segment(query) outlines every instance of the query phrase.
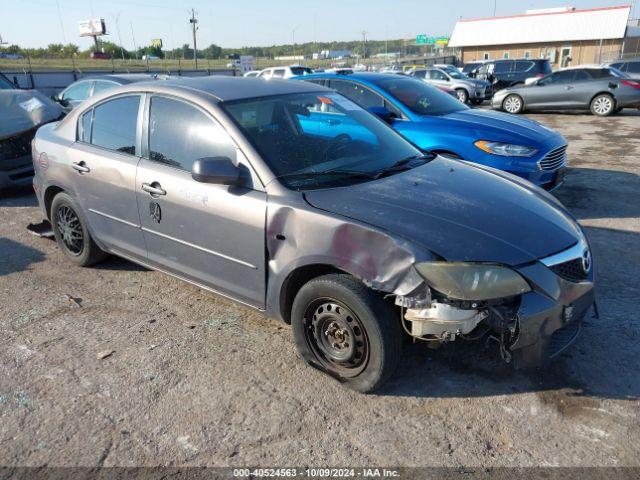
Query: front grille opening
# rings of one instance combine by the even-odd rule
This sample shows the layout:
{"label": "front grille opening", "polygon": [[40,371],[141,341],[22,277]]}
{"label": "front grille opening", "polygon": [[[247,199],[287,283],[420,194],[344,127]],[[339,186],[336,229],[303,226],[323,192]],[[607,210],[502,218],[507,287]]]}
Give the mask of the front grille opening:
{"label": "front grille opening", "polygon": [[555,170],[567,164],[567,153],[566,155],[567,145],[557,148],[548,153],[539,163],[541,170]]}
{"label": "front grille opening", "polygon": [[554,265],[549,267],[554,273],[565,280],[576,283],[585,280],[588,276],[588,272],[585,272],[582,263],[582,259],[578,258],[569,261]]}
{"label": "front grille opening", "polygon": [[6,160],[18,158],[31,154],[31,141],[34,137],[37,129],[33,129],[18,135],[0,141],[0,159]]}
{"label": "front grille opening", "polygon": [[547,355],[548,353],[549,358],[553,358],[559,355],[564,351],[575,341],[579,334],[581,329],[581,322],[577,321],[574,321],[560,328],[553,333],[549,341]]}

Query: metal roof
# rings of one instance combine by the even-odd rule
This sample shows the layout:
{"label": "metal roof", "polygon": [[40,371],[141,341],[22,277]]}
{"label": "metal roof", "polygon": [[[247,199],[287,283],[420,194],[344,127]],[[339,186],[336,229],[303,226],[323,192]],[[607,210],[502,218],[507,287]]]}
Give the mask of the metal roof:
{"label": "metal roof", "polygon": [[574,9],[558,12],[544,12],[510,16],[463,20],[457,22],[447,46],[454,47],[500,45],[589,40],[614,39],[624,38],[631,9],[629,5],[613,7],[588,9],[580,10]]}

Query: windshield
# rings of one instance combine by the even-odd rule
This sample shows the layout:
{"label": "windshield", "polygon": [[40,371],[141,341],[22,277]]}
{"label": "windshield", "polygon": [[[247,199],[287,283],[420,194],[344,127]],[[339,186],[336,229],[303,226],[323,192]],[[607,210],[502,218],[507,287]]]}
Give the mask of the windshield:
{"label": "windshield", "polygon": [[310,68],[304,67],[291,67],[291,72],[292,70],[293,75],[303,75],[312,74],[313,72]]}
{"label": "windshield", "polygon": [[4,76],[0,76],[0,90],[5,89],[15,89],[15,87],[10,81],[6,80]]}
{"label": "windshield", "polygon": [[228,102],[221,104],[257,150],[273,172],[285,186],[298,190],[344,185],[370,180],[379,172],[395,165],[400,161],[413,158],[418,159],[424,154],[396,133],[376,117],[337,93],[328,92],[282,95]]}
{"label": "windshield", "polygon": [[452,78],[459,79],[467,79],[468,77],[456,69],[447,69],[446,71]]}
{"label": "windshield", "polygon": [[376,81],[376,84],[413,112],[422,115],[441,115],[469,109],[465,105],[450,95],[420,80],[409,77],[389,77],[391,78]]}

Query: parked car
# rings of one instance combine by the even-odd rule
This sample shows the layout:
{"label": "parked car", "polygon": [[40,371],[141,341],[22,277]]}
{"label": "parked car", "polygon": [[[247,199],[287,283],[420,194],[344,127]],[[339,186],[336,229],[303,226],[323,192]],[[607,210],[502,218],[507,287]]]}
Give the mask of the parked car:
{"label": "parked car", "polygon": [[471,62],[465,63],[461,71],[464,74],[470,77],[471,78],[475,78],[477,74],[479,69],[484,65],[485,61],[475,61]]}
{"label": "parked car", "polygon": [[493,86],[494,91],[496,91],[513,86],[521,85],[525,84],[527,79],[538,77],[540,78],[551,73],[552,69],[548,59],[506,59],[486,61],[477,71],[474,78],[488,80]]}
{"label": "parked car", "polygon": [[627,59],[608,63],[604,65],[616,69],[625,73],[632,79],[636,80],[640,80],[640,59]]}
{"label": "parked car", "polygon": [[38,127],[46,123],[57,120],[64,114],[59,106],[35,90],[18,90],[11,83],[3,84],[4,80],[0,77],[0,189],[30,185],[34,173],[31,155],[31,143]]}
{"label": "parked car", "polygon": [[256,77],[259,75],[260,71],[261,70],[252,70],[243,74],[243,77]]}
{"label": "parked car", "polygon": [[52,100],[58,103],[62,107],[65,112],[69,112],[85,100],[105,90],[126,84],[157,79],[164,79],[169,77],[167,75],[147,74],[120,74],[118,75],[103,75],[79,80],[71,84],[58,94],[52,96]]}
{"label": "parked car", "polygon": [[316,74],[298,78],[334,89],[362,107],[378,115],[406,138],[422,149],[444,154],[506,171],[526,179],[548,190],[556,188],[563,183],[567,162],[567,142],[560,134],[531,120],[502,113],[470,108],[434,87],[413,78],[374,73],[361,73],[349,75]]}
{"label": "parked car", "polygon": [[484,80],[471,79],[457,70],[453,71],[432,67],[433,68],[420,69],[414,70],[410,75],[434,86],[443,86],[454,89],[457,92],[458,98],[462,103],[466,103],[470,102],[476,104],[482,103],[485,99],[490,99],[493,93],[492,87],[490,83]]}
{"label": "parked car", "polygon": [[155,55],[147,54],[142,56],[142,60],[145,61],[149,61],[160,60],[160,57],[159,57]]}
{"label": "parked car", "polygon": [[90,53],[90,58],[92,59],[96,59],[107,60],[111,59],[111,55],[109,53],[97,51],[94,51]]}
{"label": "parked car", "polygon": [[238,69],[241,67],[241,63],[239,59],[237,59],[227,63],[226,66],[228,68]]}
{"label": "parked car", "polygon": [[492,103],[493,108],[501,109],[510,113],[520,113],[527,110],[532,111],[570,109],[574,110],[587,109],[593,114],[599,116],[607,116],[620,111],[624,108],[635,108],[640,107],[640,82],[613,68],[601,67],[571,67],[550,74],[529,85],[513,87],[503,90],[495,94]]}
{"label": "parked car", "polygon": [[436,86],[439,90],[448,94],[453,97],[457,100],[459,100],[458,95],[458,94],[454,89],[443,86]]}
{"label": "parked car", "polygon": [[301,75],[305,75],[313,73],[313,70],[307,67],[297,65],[291,66],[284,66],[267,68],[262,70],[257,76],[264,79],[279,78],[287,79],[296,76]]}
{"label": "parked car", "polygon": [[[297,349],[306,361],[357,391],[369,392],[383,385],[400,363],[403,331],[433,344],[493,335],[504,358],[522,365],[536,365],[561,352],[576,336],[583,318],[594,301],[594,277],[588,241],[575,219],[555,199],[531,184],[496,170],[422,152],[372,115],[335,92],[311,83],[218,77],[180,79],[119,87],[89,100],[56,125],[41,127],[36,136],[33,152],[36,175],[33,183],[43,214],[49,218],[61,252],[75,265],[88,266],[100,261],[107,251],[221,294],[291,324]],[[404,77],[383,75],[389,81],[412,81],[426,89],[431,87]]]}

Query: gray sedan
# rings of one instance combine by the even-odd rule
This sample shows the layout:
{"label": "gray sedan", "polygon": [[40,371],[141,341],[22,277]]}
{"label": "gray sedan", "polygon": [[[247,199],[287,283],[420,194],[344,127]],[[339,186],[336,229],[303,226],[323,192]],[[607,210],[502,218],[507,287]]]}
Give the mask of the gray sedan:
{"label": "gray sedan", "polygon": [[588,109],[596,116],[607,116],[620,111],[624,108],[635,108],[640,107],[640,82],[631,79],[625,74],[613,68],[593,67],[577,67],[566,69],[552,73],[528,85],[507,88],[499,91],[494,95],[492,102],[493,108],[505,110],[510,113],[520,113],[524,111],[574,109],[572,110]]}
{"label": "gray sedan", "polygon": [[59,123],[39,129],[34,143],[35,189],[44,215],[50,219],[61,252],[76,266],[90,266],[112,253],[230,298],[292,325],[294,340],[303,359],[357,391],[369,392],[384,384],[400,362],[403,334],[436,346],[445,342],[492,338],[502,359],[524,365],[537,364],[560,353],[577,335],[581,322],[594,300],[594,276],[589,245],[579,225],[553,197],[528,182],[495,169],[431,155],[417,149],[378,118],[336,92],[311,83],[249,78],[211,77],[133,84],[112,89],[88,100]]}

